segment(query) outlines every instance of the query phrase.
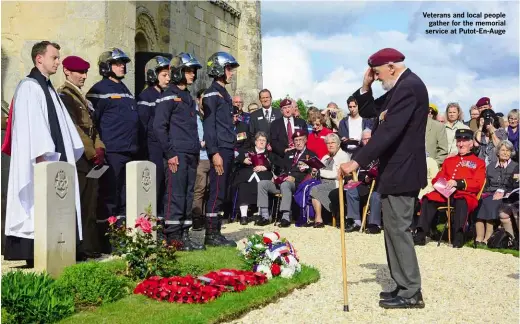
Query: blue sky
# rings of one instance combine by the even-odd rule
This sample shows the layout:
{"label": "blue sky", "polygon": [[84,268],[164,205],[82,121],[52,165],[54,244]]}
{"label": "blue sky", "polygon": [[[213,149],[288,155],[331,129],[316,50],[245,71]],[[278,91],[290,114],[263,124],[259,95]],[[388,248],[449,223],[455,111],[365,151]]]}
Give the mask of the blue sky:
{"label": "blue sky", "polygon": [[[458,101],[466,112],[480,97],[489,96],[496,111],[506,112],[513,108],[519,108],[519,62],[518,23],[519,7],[517,1],[491,1],[487,2],[471,1],[448,2],[390,1],[377,2],[331,1],[262,1],[263,68],[264,86],[272,90],[274,97],[282,97],[286,94],[311,101],[321,108],[333,100],[346,109],[345,99],[360,86],[368,56],[383,47],[394,47],[405,54],[407,66],[421,77],[429,89],[430,100],[443,109],[449,101]],[[505,12],[507,25],[505,35],[426,35],[427,21],[421,14],[426,11],[435,13],[472,12]],[[373,86],[376,94],[384,93],[378,84]]]}

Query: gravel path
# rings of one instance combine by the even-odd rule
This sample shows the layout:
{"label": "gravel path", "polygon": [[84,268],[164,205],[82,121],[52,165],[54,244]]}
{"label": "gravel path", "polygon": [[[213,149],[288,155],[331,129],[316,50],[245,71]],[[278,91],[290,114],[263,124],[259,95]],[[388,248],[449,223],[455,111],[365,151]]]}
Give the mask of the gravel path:
{"label": "gravel path", "polygon": [[294,244],[302,262],[318,268],[322,276],[319,281],[293,293],[263,308],[252,311],[233,323],[343,323],[347,322],[364,323],[518,323],[519,313],[519,259],[511,255],[469,248],[454,249],[445,245],[437,247],[436,243],[430,243],[425,246],[416,248],[418,255],[422,279],[423,295],[426,305],[425,309],[403,310],[385,310],[379,307],[378,294],[382,289],[388,291],[395,288],[387,266],[382,234],[372,235],[357,233],[347,233],[347,272],[350,313],[343,312],[343,304],[340,231],[327,225],[323,229],[289,227],[282,230],[270,225],[265,227],[243,226],[235,223],[224,226],[223,232],[238,240],[250,234],[276,230]]}
{"label": "gravel path", "polygon": [[[294,244],[303,263],[317,267],[322,275],[318,282],[296,291],[272,304],[252,311],[233,323],[343,323],[347,322],[368,323],[517,323],[519,316],[519,259],[510,255],[468,248],[454,249],[445,245],[437,247],[435,242],[417,249],[423,285],[423,292],[426,308],[421,310],[383,310],[378,305],[378,294],[382,289],[387,291],[395,289],[387,267],[382,234],[370,235],[357,233],[347,234],[347,254],[348,288],[350,312],[342,312],[343,306],[340,237],[339,230],[328,226],[322,229],[289,227],[283,230],[273,226],[259,227],[250,225],[244,226],[235,223],[223,225],[223,233],[228,233],[229,237],[238,240],[252,234],[276,230]],[[2,274],[25,262],[7,262],[2,260]],[[193,232],[195,237],[202,239],[203,232]]]}

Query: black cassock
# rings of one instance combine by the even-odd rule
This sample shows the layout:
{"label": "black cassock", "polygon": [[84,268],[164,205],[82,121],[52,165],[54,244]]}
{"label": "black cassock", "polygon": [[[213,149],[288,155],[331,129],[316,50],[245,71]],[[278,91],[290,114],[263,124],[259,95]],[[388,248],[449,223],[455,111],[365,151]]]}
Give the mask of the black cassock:
{"label": "black cassock", "polygon": [[271,180],[273,176],[271,171],[272,163],[272,153],[268,152],[267,150],[262,153],[258,153],[266,156],[267,165],[264,166],[268,167],[266,171],[256,172],[256,176],[254,176],[255,172],[253,171],[254,165],[247,165],[242,162],[252,154],[256,153],[256,149],[254,148],[250,150],[241,150],[235,160],[237,168],[232,182],[232,190],[233,194],[232,198],[236,209],[237,207],[243,205],[257,205],[258,182],[261,180]]}

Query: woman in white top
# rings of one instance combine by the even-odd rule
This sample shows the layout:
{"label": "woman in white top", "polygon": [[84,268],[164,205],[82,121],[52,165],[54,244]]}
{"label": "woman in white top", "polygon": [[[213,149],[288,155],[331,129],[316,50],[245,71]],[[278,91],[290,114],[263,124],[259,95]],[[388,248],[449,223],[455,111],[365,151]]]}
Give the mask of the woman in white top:
{"label": "woman in white top", "polygon": [[350,161],[350,155],[340,148],[341,141],[338,135],[330,132],[324,139],[327,146],[328,154],[321,159],[325,167],[320,170],[320,174],[321,184],[312,187],[310,194],[315,213],[315,228],[324,228],[321,210],[322,206],[331,212],[331,201],[329,196],[332,190],[338,188],[339,182],[337,178],[337,173],[341,164]]}
{"label": "woman in white top", "polygon": [[452,102],[447,105],[446,112],[446,122],[445,124],[448,143],[448,157],[453,156],[458,154],[458,151],[455,137],[455,133],[457,129],[469,129],[469,127],[463,123],[463,116],[462,111],[458,103]]}

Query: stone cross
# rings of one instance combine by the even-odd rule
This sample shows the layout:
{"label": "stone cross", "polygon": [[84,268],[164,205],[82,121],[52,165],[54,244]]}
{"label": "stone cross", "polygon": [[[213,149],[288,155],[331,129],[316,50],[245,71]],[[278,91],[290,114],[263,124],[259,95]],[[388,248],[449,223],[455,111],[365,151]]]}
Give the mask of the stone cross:
{"label": "stone cross", "polygon": [[51,277],[58,277],[65,267],[76,263],[76,224],[75,191],[75,177],[76,169],[74,165],[66,162],[42,162],[35,165],[34,174],[34,195],[35,199],[34,208],[34,268],[38,271],[46,271]]}
{"label": "stone cross", "polygon": [[[149,205],[151,205],[151,212],[153,216],[157,217],[157,212],[156,167],[154,163],[147,161],[134,161],[126,164],[126,226],[134,228],[137,217],[141,214],[145,212]],[[156,233],[153,234],[155,238]]]}

